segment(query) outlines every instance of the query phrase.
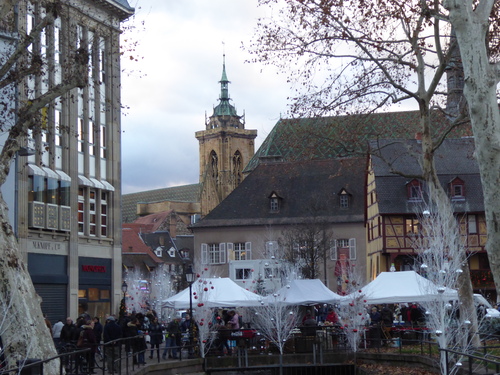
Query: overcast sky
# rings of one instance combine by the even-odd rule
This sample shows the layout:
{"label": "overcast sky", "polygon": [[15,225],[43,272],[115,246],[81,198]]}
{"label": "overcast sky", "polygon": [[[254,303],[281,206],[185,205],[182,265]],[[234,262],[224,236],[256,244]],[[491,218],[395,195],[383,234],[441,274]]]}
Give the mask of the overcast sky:
{"label": "overcast sky", "polygon": [[[139,57],[139,62],[131,61],[127,54],[122,58],[122,104],[127,107],[123,110],[122,123],[122,188],[124,194],[166,187],[197,183],[199,179],[198,144],[194,132],[205,129],[205,113],[210,116],[219,99],[223,49],[226,55],[226,72],[230,82],[229,93],[239,114],[245,113],[247,129],[257,129],[256,151],[280,117],[286,113],[289,87],[284,76],[277,74],[273,68],[244,62],[250,57],[241,47],[242,42],[247,45],[253,34],[257,17],[264,14],[265,9],[257,8],[255,0],[128,0],[136,9],[134,23],[137,27],[132,36],[140,43],[134,53]],[[129,38],[125,32],[124,39]]]}

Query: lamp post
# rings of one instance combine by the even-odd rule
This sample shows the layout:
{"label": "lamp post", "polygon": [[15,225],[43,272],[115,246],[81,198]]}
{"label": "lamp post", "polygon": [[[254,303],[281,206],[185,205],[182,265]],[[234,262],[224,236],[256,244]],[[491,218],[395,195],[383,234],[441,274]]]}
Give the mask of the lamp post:
{"label": "lamp post", "polygon": [[123,280],[122,286],[121,288],[124,295],[123,296],[124,300],[125,299],[127,290],[128,290],[128,285],[125,280],[124,282]]}
{"label": "lamp post", "polygon": [[190,320],[189,331],[190,349],[192,352],[193,338],[193,323],[192,302],[192,285],[194,282],[196,278],[196,274],[194,273],[192,269],[192,265],[189,265],[185,275],[187,281],[189,285],[189,311],[191,322]]}

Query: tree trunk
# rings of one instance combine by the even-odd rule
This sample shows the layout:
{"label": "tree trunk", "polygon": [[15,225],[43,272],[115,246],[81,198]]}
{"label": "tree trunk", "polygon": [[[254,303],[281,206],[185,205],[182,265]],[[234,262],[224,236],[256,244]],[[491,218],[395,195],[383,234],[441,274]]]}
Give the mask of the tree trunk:
{"label": "tree trunk", "polygon": [[[46,359],[57,355],[53,341],[45,322],[41,308],[41,299],[36,293],[26,265],[20,255],[17,240],[8,219],[7,206],[0,192],[0,215],[1,221],[0,242],[0,282],[1,288],[0,301],[2,305],[2,314],[5,319],[0,326],[0,333],[3,339],[4,353],[8,368],[16,366],[16,361],[21,363],[27,358]],[[44,367],[44,372],[48,374],[56,374],[59,370],[58,361],[53,361]]]}
{"label": "tree trunk", "polygon": [[498,81],[498,67],[490,63],[486,42],[486,37],[488,30],[488,19],[493,1],[482,2],[473,12],[471,4],[464,0],[451,0],[445,3],[450,13],[450,20],[455,30],[461,54],[465,80],[464,95],[468,103],[470,119],[475,140],[475,156],[479,165],[484,197],[484,205],[487,229],[487,241],[486,248],[497,292],[500,289],[500,219],[499,215],[500,211],[500,155],[500,115],[497,101],[496,92]]}

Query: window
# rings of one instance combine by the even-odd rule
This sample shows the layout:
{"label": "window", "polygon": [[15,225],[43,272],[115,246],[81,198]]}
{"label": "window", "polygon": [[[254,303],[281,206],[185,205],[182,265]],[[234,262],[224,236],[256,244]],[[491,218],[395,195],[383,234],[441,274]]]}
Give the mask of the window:
{"label": "window", "polygon": [[345,189],[342,189],[342,190],[339,195],[339,207],[343,209],[345,209],[349,208],[350,204],[350,196]]}
{"label": "window", "polygon": [[251,278],[252,273],[251,269],[245,268],[241,269],[235,269],[235,279],[238,280],[246,280]]}
{"label": "window", "polygon": [[226,243],[214,244],[209,244],[203,243],[205,244],[201,244],[201,264],[222,264],[226,263]]}
{"label": "window", "polygon": [[330,256],[331,260],[345,259],[354,260],[356,259],[356,238],[350,238],[348,239],[337,239],[332,241],[332,245],[330,249]]}
{"label": "window", "polygon": [[84,188],[80,187],[78,191],[78,232],[80,235],[84,235],[85,227],[85,220],[84,218],[85,214],[85,210],[84,206],[85,206]]}
{"label": "window", "polygon": [[101,190],[80,186],[79,188],[78,201],[78,233],[81,235],[87,235],[99,237],[107,237],[109,232],[108,230],[109,216],[108,203],[109,193]]}
{"label": "window", "polygon": [[450,192],[452,200],[465,200],[465,186],[464,181],[463,181],[458,177],[451,181],[450,186]]}
{"label": "window", "polygon": [[270,267],[265,267],[264,270],[264,278],[267,279],[271,279],[276,278],[278,274],[278,270],[276,268]]}
{"label": "window", "polygon": [[468,233],[471,234],[476,234],[477,232],[477,226],[476,215],[468,215]]}
{"label": "window", "polygon": [[405,220],[405,234],[408,235],[417,235],[419,232],[419,223],[418,219],[408,218],[406,219]]}
{"label": "window", "polygon": [[413,201],[421,201],[422,199],[422,187],[420,181],[414,179],[407,184],[407,188],[408,200]]}
{"label": "window", "polygon": [[275,212],[273,213],[279,212],[281,204],[281,199],[275,192],[271,192],[273,193],[268,197],[269,199],[270,208],[270,212]]}
{"label": "window", "polygon": [[250,260],[251,258],[251,242],[248,242],[244,243],[228,243],[228,251],[231,251],[231,246],[232,248],[233,253],[234,257],[234,260],[238,261],[243,260]]}
{"label": "window", "polygon": [[107,234],[107,211],[108,213],[107,206],[107,196],[108,194],[104,192],[101,192],[101,213],[100,217],[101,223],[101,236],[106,238]]}
{"label": "window", "polygon": [[270,199],[270,210],[274,212],[279,211],[279,202],[278,198],[274,197]]}

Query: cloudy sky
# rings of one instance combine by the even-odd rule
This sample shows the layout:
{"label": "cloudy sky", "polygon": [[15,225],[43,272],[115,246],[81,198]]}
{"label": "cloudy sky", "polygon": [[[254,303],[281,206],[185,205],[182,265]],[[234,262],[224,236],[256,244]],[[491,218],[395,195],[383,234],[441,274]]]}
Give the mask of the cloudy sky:
{"label": "cloudy sky", "polygon": [[205,129],[205,113],[210,116],[219,96],[223,50],[226,56],[226,72],[230,81],[229,92],[238,113],[246,115],[246,129],[257,129],[256,151],[281,115],[286,113],[289,88],[284,76],[279,74],[272,68],[244,62],[249,58],[248,53],[241,49],[242,43],[248,45],[259,16],[265,15],[266,9],[257,8],[255,0],[128,0],[136,9],[133,34],[125,33],[123,39],[139,41],[133,54],[139,61],[130,61],[130,52],[124,56],[122,66],[125,70],[122,76],[122,100],[124,107],[122,121],[122,184],[123,194],[199,182],[198,143],[194,135],[196,131]]}

